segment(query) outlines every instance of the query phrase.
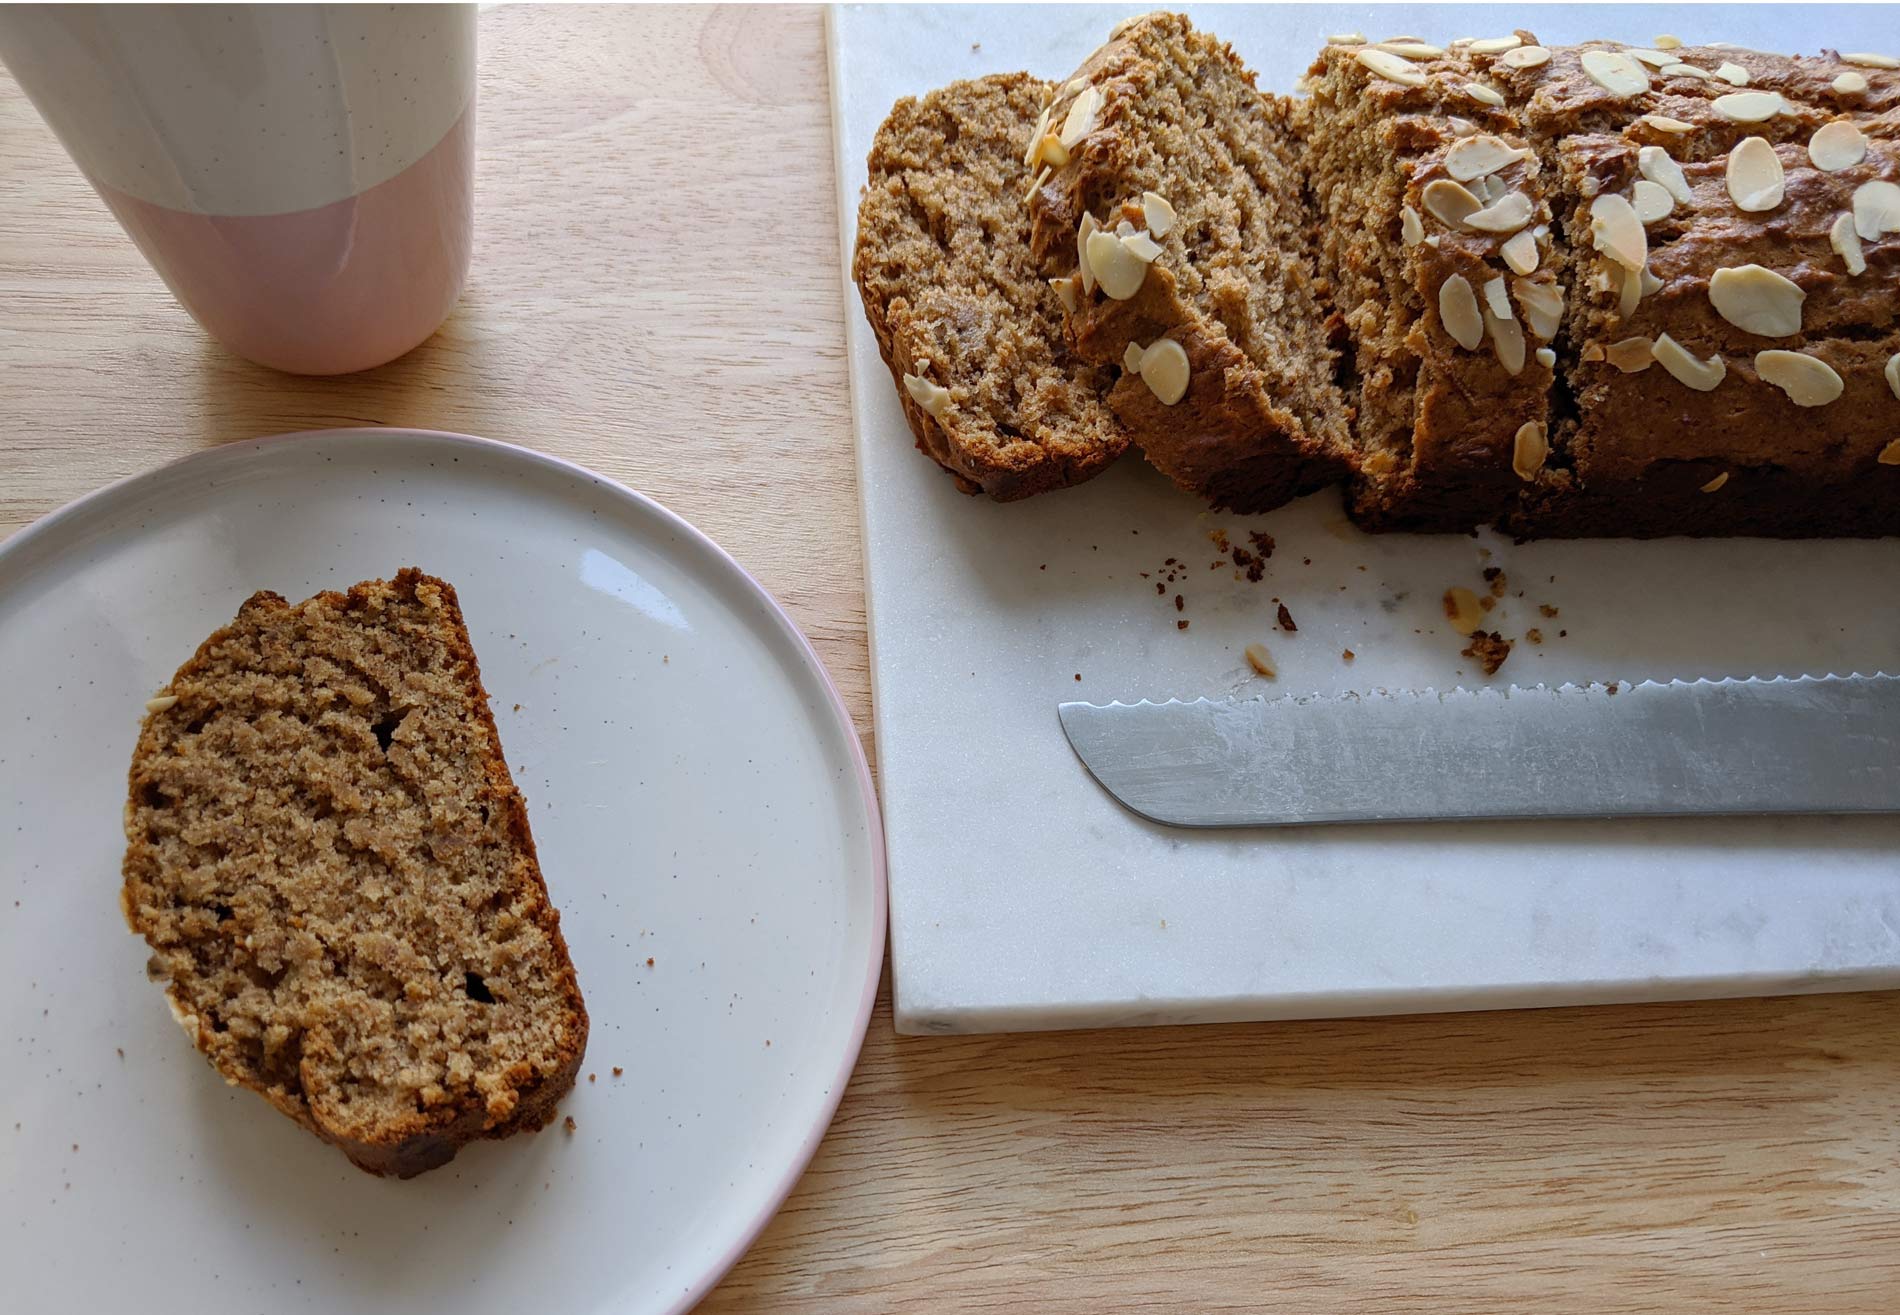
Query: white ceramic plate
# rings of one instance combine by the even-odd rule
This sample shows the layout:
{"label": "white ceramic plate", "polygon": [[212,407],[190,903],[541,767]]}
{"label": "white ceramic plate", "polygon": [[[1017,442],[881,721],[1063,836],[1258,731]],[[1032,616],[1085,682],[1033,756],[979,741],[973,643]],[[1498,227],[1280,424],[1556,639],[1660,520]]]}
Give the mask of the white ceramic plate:
{"label": "white ceramic plate", "polygon": [[[683,1309],[705,1292],[759,1232],[814,1152],[858,1055],[880,967],[886,913],[878,816],[856,735],[815,654],[767,594],[714,544],[660,506],[582,469],[517,448],[453,435],[375,429],[233,444],[102,490],[17,536],[0,551],[0,1276],[8,1309],[633,1312]],[[563,1108],[578,1128],[469,1147],[449,1166],[408,1182],[370,1178],[247,1092],[228,1089],[178,1032],[117,909],[124,779],[144,699],[257,588],[297,599],[412,564],[456,585],[593,1021],[583,1076]]]}

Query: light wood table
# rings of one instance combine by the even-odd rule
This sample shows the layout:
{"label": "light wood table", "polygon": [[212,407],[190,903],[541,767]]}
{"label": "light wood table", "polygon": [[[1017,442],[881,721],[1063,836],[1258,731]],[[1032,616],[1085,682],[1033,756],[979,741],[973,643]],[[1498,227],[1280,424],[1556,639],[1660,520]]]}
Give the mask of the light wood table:
{"label": "light wood table", "polygon": [[[897,1038],[883,1003],[830,1136],[785,1209],[706,1306],[718,1311],[1277,1310],[1308,1312],[1892,1312],[1900,1308],[1900,996],[1853,996],[1385,1020],[987,1038]],[[871,724],[845,367],[841,289],[821,14],[812,10],[542,9],[484,14],[476,271],[464,303],[435,339],[394,365],[341,381],[293,379],[239,362],[212,346],[171,301],[4,74],[0,74],[0,535],[102,483],[223,441],[289,430],[364,423],[446,428],[527,444],[582,462],[656,496],[722,541],[784,601],[828,662],[860,727]]]}

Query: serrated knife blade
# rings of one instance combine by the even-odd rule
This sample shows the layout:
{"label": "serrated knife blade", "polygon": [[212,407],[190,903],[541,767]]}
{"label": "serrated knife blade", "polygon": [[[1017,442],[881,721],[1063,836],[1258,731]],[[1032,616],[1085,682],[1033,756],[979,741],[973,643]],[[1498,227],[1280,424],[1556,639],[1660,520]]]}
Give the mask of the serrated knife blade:
{"label": "serrated knife blade", "polygon": [[1617,685],[1500,687],[1299,697],[1058,705],[1062,729],[1088,771],[1124,806],[1153,821],[1181,827],[1267,826],[1367,821],[1797,813],[1900,812],[1900,676],[1877,674]]}

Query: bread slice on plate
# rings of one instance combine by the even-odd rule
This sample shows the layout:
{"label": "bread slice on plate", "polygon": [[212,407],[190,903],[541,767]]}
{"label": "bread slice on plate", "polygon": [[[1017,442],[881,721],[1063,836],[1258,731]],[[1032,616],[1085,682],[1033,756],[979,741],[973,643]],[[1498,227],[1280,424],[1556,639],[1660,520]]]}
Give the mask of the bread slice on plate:
{"label": "bread slice on plate", "polygon": [[1294,101],[1258,92],[1253,75],[1227,45],[1174,14],[1156,13],[1123,24],[1062,88],[1039,127],[1033,237],[1036,254],[1075,304],[1067,325],[1082,358],[1125,371],[1110,400],[1151,462],[1182,486],[1229,510],[1260,512],[1340,479],[1352,468],[1347,408],[1335,378],[1336,365],[1301,172],[1301,132]]}
{"label": "bread slice on plate", "polygon": [[408,1177],[447,1162],[466,1142],[541,1128],[576,1079],[589,1021],[531,837],[525,805],[509,774],[454,589],[414,568],[294,604],[260,591],[180,669],[149,708],[131,763],[122,907],[130,926],[147,939],[176,1018],[228,1082],[250,1088],[371,1173]]}
{"label": "bread slice on plate", "polygon": [[1020,72],[964,81],[896,104],[875,138],[859,213],[853,275],[918,447],[955,476],[963,490],[1009,501],[1079,483],[1100,472],[1127,448],[1127,435],[1105,400],[1117,370],[1081,359],[1067,346],[1058,295],[1040,274],[1029,249],[1024,142],[1047,101],[1050,85]]}

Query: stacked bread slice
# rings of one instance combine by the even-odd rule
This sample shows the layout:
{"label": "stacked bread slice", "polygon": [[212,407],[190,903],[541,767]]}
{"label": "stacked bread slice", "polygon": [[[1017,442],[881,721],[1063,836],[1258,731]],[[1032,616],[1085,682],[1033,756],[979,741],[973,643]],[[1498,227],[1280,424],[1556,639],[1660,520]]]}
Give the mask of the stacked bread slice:
{"label": "stacked bread slice", "polygon": [[1336,37],[1319,55],[1297,100],[1262,94],[1231,49],[1172,14],[1127,22],[1024,124],[1006,187],[1028,198],[1030,261],[1009,252],[1010,276],[1048,279],[1063,313],[1037,320],[1092,377],[1123,436],[1179,484],[1221,507],[1256,512],[1329,482],[1343,485],[1354,520],[1369,528],[1456,532],[1494,524],[1522,537],[1661,534],[1876,535],[1900,533],[1900,61],[1878,54],[1770,55],[1728,47],[1541,46],[1527,30],[1449,43]]}

